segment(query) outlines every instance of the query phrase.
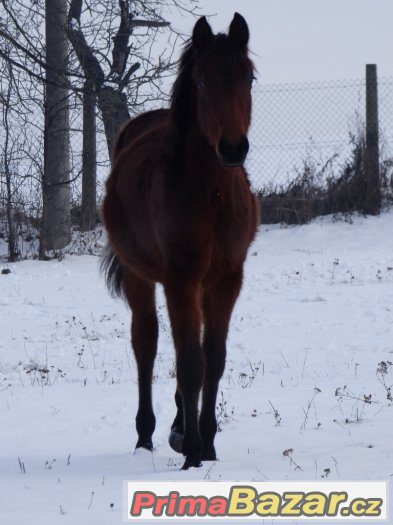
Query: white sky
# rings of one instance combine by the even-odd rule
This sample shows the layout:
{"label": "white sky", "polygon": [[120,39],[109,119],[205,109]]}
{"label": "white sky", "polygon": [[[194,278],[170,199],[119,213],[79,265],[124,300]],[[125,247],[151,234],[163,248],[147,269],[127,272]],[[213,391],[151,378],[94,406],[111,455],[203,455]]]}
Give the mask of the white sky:
{"label": "white sky", "polygon": [[[393,77],[393,0],[199,0],[204,14],[217,14],[209,19],[215,32],[226,30],[236,10],[240,12],[249,23],[251,35],[251,48],[258,71],[259,82],[264,83],[294,82],[362,78],[366,63],[377,63],[380,77]],[[183,26],[188,32],[192,31],[193,21],[183,19]]]}

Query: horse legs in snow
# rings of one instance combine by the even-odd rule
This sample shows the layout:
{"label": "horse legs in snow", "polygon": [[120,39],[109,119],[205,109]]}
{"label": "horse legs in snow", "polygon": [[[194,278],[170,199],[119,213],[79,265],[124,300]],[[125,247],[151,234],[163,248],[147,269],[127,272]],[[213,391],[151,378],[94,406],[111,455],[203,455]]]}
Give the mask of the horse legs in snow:
{"label": "horse legs in snow", "polygon": [[226,341],[231,314],[242,284],[242,270],[220,279],[213,287],[205,291],[203,298],[204,332],[203,349],[205,355],[206,367],[203,388],[202,404],[199,425],[203,446],[202,460],[216,460],[216,454],[214,444],[214,440],[217,430],[217,424],[215,410],[219,382],[225,369],[226,347]]}
{"label": "horse legs in snow", "polygon": [[154,284],[135,275],[127,270],[124,277],[124,288],[127,300],[132,310],[132,325],[131,330],[132,344],[137,364],[138,374],[139,406],[136,418],[136,426],[138,437],[136,448],[144,448],[151,451],[153,447],[152,438],[156,422],[152,406],[152,378],[154,362],[157,350],[158,330],[158,324],[155,306],[155,288]]}
{"label": "horse legs in snow", "polygon": [[[182,451],[186,458],[182,469],[201,466],[202,444],[199,431],[198,416],[198,400],[203,381],[204,371],[204,358],[200,342],[201,319],[200,304],[200,285],[192,283],[177,278],[165,284],[165,288],[176,353],[177,375],[177,394],[176,399],[178,406],[178,421],[182,418],[181,410],[184,410],[184,439],[179,438],[182,443]],[[172,430],[170,444],[174,435]],[[179,430],[183,429],[180,425]]]}

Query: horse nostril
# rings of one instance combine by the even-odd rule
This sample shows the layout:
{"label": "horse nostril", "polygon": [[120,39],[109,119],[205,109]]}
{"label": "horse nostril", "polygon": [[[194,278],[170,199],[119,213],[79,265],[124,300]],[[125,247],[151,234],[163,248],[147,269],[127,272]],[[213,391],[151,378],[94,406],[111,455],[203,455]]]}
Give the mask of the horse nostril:
{"label": "horse nostril", "polygon": [[243,165],[249,150],[249,142],[247,136],[244,135],[237,144],[232,144],[227,140],[222,137],[219,143],[218,150],[221,160],[225,165],[230,166],[239,166]]}
{"label": "horse nostril", "polygon": [[224,158],[225,159],[227,157],[233,154],[233,148],[229,141],[225,140],[227,139],[222,138],[219,143],[219,152],[223,159]]}
{"label": "horse nostril", "polygon": [[245,155],[247,155],[249,151],[249,141],[246,135],[242,139],[242,150]]}

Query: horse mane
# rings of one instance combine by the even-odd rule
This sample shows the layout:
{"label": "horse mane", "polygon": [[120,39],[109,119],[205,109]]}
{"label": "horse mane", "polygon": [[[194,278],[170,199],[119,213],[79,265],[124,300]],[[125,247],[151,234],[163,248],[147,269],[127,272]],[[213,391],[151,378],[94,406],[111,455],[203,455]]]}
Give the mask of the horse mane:
{"label": "horse mane", "polygon": [[191,39],[186,45],[179,61],[178,76],[174,83],[172,90],[171,99],[172,130],[172,146],[179,144],[184,136],[184,132],[187,126],[189,110],[192,104],[192,80],[191,76],[193,68],[195,64],[195,53]]}

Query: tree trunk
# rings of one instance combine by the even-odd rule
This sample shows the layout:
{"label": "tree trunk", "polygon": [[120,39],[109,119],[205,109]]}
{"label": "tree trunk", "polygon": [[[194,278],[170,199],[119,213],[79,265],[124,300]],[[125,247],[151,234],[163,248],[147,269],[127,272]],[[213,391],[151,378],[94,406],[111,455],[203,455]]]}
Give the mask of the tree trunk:
{"label": "tree trunk", "polygon": [[4,156],[3,161],[6,185],[6,211],[8,234],[8,257],[10,262],[15,262],[18,257],[18,252],[17,239],[13,217],[12,188],[12,179],[10,165],[10,139],[9,116],[12,85],[12,68],[9,64],[8,69],[9,73],[7,94],[4,101],[3,108],[3,122],[5,135],[4,146]]}
{"label": "tree trunk", "polygon": [[[105,85],[106,80],[105,75],[100,63],[86,40],[80,25],[83,4],[83,0],[71,0],[68,16],[68,24],[67,29],[68,37],[78,58],[86,79],[95,89],[97,97],[97,104],[103,120],[109,155],[111,159],[114,145],[120,128],[130,117],[127,102],[127,97],[123,90],[133,74],[140,68],[139,63],[133,64],[122,79],[124,68],[119,67],[121,63],[125,67],[126,60],[129,53],[128,41],[137,22],[144,27],[149,23],[144,21],[135,21],[129,12],[125,2],[119,2],[121,9],[121,21],[117,35],[114,39],[113,61],[110,74],[117,76],[118,82],[118,89]],[[155,27],[161,27],[168,24],[162,22],[156,23],[152,22],[148,25]]]}
{"label": "tree trunk", "polygon": [[86,80],[94,84],[97,95],[97,104],[103,119],[109,154],[111,160],[114,146],[121,126],[130,118],[127,102],[127,96],[123,91],[141,65],[138,61],[127,68],[127,62],[132,48],[129,44],[129,40],[135,28],[141,27],[150,28],[168,27],[170,24],[158,17],[154,20],[147,20],[136,18],[131,8],[132,3],[124,0],[119,0],[120,16],[120,21],[118,29],[113,39],[112,60],[110,73],[111,81],[118,85],[117,89],[105,84],[108,79],[104,73],[103,69],[92,48],[88,43],[81,28],[81,21],[83,6],[83,0],[70,0],[70,6],[68,16],[67,34],[83,70]]}
{"label": "tree trunk", "polygon": [[130,119],[130,114],[128,108],[126,94],[115,90],[111,87],[105,86],[99,91],[98,98],[98,103],[101,113],[105,129],[105,132],[110,159],[112,158],[113,149],[120,129],[125,122]]}
{"label": "tree trunk", "polygon": [[93,230],[96,224],[96,177],[97,167],[96,144],[96,118],[95,111],[96,97],[93,85],[87,81],[85,85],[83,100],[83,145],[82,190],[82,208],[81,231],[88,231]]}
{"label": "tree trunk", "polygon": [[46,0],[46,62],[47,68],[46,77],[45,118],[45,136],[44,141],[45,149],[43,191],[43,229],[41,239],[43,243],[40,251],[41,255],[47,250],[57,250],[65,247],[71,241],[70,196],[69,123],[68,92],[66,85],[66,72],[68,51],[66,30],[67,18],[67,0]]}

